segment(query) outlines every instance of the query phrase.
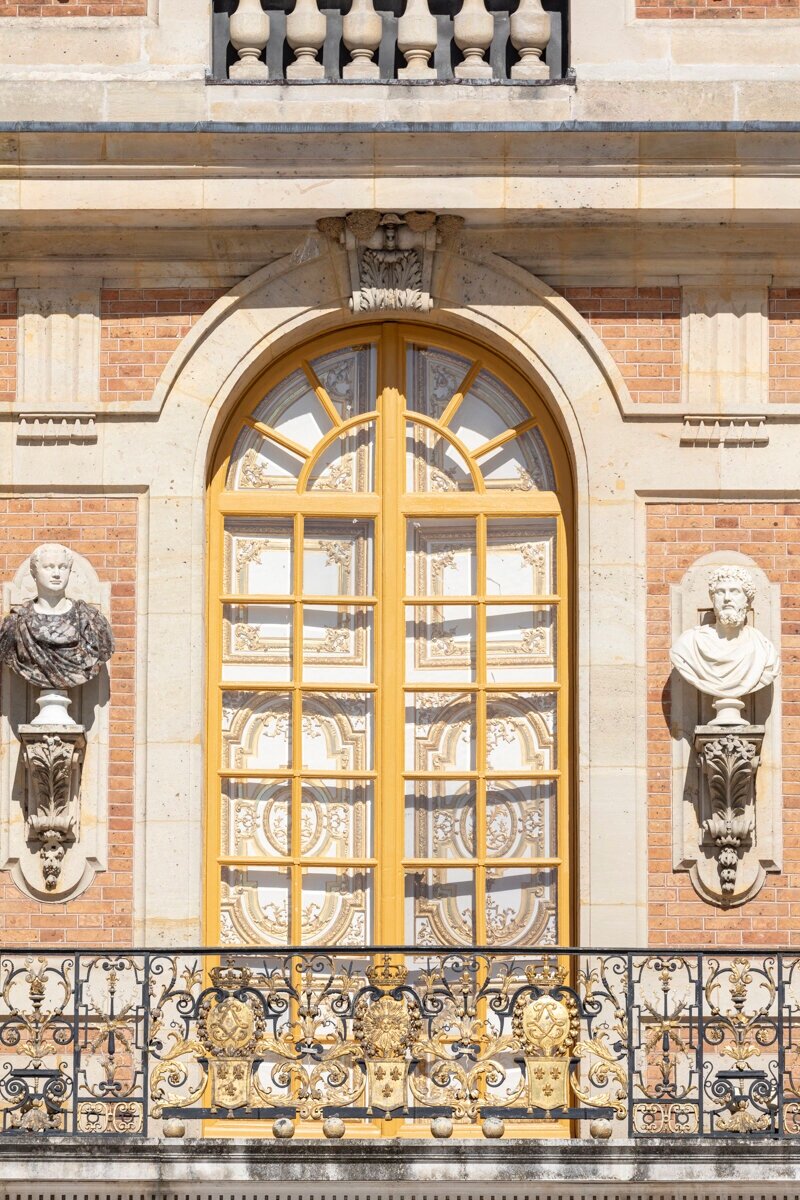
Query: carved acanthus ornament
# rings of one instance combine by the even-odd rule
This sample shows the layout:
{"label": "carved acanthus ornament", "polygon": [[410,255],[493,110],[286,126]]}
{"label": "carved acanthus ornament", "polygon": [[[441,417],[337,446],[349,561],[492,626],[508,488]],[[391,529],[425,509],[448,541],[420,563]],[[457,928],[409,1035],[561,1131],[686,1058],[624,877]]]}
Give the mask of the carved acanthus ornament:
{"label": "carved acanthus ornament", "polygon": [[750,846],[755,828],[755,783],[765,731],[763,726],[747,726],[721,737],[718,727],[697,727],[694,744],[707,784],[711,813],[703,822],[704,841],[716,858],[723,898],[730,897],[735,891],[740,854]]}
{"label": "carved acanthus ornament", "polygon": [[82,726],[49,730],[44,726],[28,725],[20,727],[19,733],[28,774],[28,790],[26,820],[26,834],[30,842],[38,845],[45,887],[49,892],[56,889],[61,872],[61,866],[67,850],[79,837],[79,812],[78,799],[80,770],[86,743]]}
{"label": "carved acanthus ornament", "polygon": [[451,215],[436,216],[433,212],[382,213],[370,210],[355,211],[342,218],[322,218],[317,223],[318,229],[330,239],[343,245],[347,251],[351,282],[351,308],[355,313],[386,310],[429,311],[433,304],[430,292],[434,257],[437,247],[454,239],[463,225],[463,218]]}

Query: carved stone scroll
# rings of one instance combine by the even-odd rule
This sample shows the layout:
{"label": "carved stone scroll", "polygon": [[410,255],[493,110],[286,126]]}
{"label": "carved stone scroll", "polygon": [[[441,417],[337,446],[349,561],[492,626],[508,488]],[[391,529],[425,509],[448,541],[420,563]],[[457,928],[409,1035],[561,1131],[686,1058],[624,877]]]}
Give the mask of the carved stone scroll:
{"label": "carved stone scroll", "polygon": [[431,212],[383,213],[365,210],[353,212],[342,218],[323,218],[316,223],[321,233],[345,246],[347,252],[351,286],[351,307],[354,313],[391,310],[428,312],[433,304],[430,292],[434,258],[437,246],[455,237],[463,224],[463,218],[447,215],[437,216]]}

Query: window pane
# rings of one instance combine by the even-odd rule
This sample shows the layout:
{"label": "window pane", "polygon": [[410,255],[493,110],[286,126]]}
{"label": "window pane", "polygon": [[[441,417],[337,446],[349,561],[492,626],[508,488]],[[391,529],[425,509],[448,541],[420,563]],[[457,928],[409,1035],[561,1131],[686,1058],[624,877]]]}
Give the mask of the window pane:
{"label": "window pane", "polygon": [[303,609],[303,677],[305,682],[327,681],[345,683],[363,683],[372,682],[373,611],[364,607],[305,605]]}
{"label": "window pane", "polygon": [[435,419],[440,417],[469,372],[472,363],[470,359],[452,352],[420,346],[409,348],[407,360],[407,407]]}
{"label": "window pane", "polygon": [[409,872],[406,877],[406,939],[418,946],[475,945],[475,889],[473,872],[463,868],[438,868],[421,871]]}
{"label": "window pane", "polygon": [[245,427],[238,437],[231,457],[226,486],[230,490],[256,490],[269,489],[279,491],[294,491],[305,460],[298,455],[261,435],[257,430]]}
{"label": "window pane", "polygon": [[487,608],[487,677],[490,684],[524,677],[531,682],[554,682],[556,678],[556,610],[554,606],[489,606]]}
{"label": "window pane", "polygon": [[408,521],[407,530],[407,590],[409,595],[441,597],[474,595],[476,590],[476,532],[474,519],[458,520],[425,519]]}
{"label": "window pane", "polygon": [[298,370],[271,390],[252,413],[253,419],[274,429],[292,441],[310,451],[332,427],[332,423],[302,370]]}
{"label": "window pane", "polygon": [[406,705],[406,770],[412,772],[439,773],[454,773],[475,770],[475,696],[470,694],[425,692],[408,695]]}
{"label": "window pane", "polygon": [[474,485],[467,461],[447,439],[425,425],[408,422],[406,437],[406,487],[409,492],[420,493],[447,493],[474,490]]}
{"label": "window pane", "polygon": [[465,445],[470,452],[529,419],[531,414],[518,398],[503,384],[487,371],[481,370],[468,393],[461,402],[450,426],[453,432]]}
{"label": "window pane", "polygon": [[557,769],[555,718],[556,714],[556,694],[551,692],[515,693],[492,693],[487,696],[487,711],[486,734],[487,744],[486,767],[492,772],[515,771],[548,772]]}
{"label": "window pane", "polygon": [[374,468],[375,460],[375,427],[371,423],[347,431],[330,443],[315,462],[310,472],[308,485],[309,489],[344,493],[371,492],[375,490]]}
{"label": "window pane", "polygon": [[286,694],[225,691],[222,697],[222,767],[244,770],[284,770],[290,766],[291,739],[291,697]]}
{"label": "window pane", "polygon": [[491,858],[551,858],[557,856],[557,834],[556,781],[550,780],[536,782],[525,780],[488,780],[487,785],[486,812],[486,840],[487,856]]}
{"label": "window pane", "polygon": [[371,782],[358,780],[307,780],[302,786],[301,823],[301,852],[305,857],[328,858],[367,858],[372,852],[373,791]]}
{"label": "window pane", "polygon": [[450,605],[406,607],[406,677],[408,682],[472,682],[475,676],[476,611],[474,607]]}
{"label": "window pane", "polygon": [[487,870],[486,921],[486,937],[488,946],[515,946],[557,945],[557,923],[556,919],[557,897],[556,872],[552,870],[533,872],[525,868],[491,868]]}
{"label": "window pane", "polygon": [[253,518],[229,518],[225,520],[224,547],[223,590],[229,594],[254,595],[289,595],[292,590],[292,554],[293,526],[291,520],[268,520]]}
{"label": "window pane", "polygon": [[303,694],[302,737],[302,757],[304,769],[319,771],[364,771],[372,768],[373,712],[372,694],[352,693],[316,692]]}
{"label": "window pane", "polygon": [[323,595],[338,596],[371,595],[373,590],[373,535],[371,522],[354,520],[315,520],[306,522],[304,536],[303,591],[305,595]]}
{"label": "window pane", "polygon": [[289,940],[289,869],[270,867],[246,868],[222,867],[221,886],[221,945],[286,945]]}
{"label": "window pane", "polygon": [[543,438],[538,430],[530,429],[480,459],[480,464],[487,489],[518,492],[555,491],[555,480],[552,464]]}
{"label": "window pane", "polygon": [[407,782],[406,787],[406,855],[410,858],[445,858],[449,859],[472,858],[475,853],[475,790],[473,781],[447,780]]}
{"label": "window pane", "polygon": [[303,870],[301,937],[303,945],[363,946],[371,942],[372,916],[373,871],[362,868],[325,867]]}
{"label": "window pane", "polygon": [[222,783],[221,838],[223,853],[230,856],[271,858],[287,856],[290,850],[291,810],[291,783],[287,780],[224,779]]}
{"label": "window pane", "polygon": [[489,520],[487,530],[487,595],[492,596],[529,596],[556,594],[556,518],[544,518],[533,520],[516,519]]}
{"label": "window pane", "polygon": [[337,350],[311,360],[311,366],[343,420],[373,411],[376,403],[376,348],[373,344]]}
{"label": "window pane", "polygon": [[291,679],[292,610],[290,605],[225,605],[223,611],[223,681],[287,681]]}

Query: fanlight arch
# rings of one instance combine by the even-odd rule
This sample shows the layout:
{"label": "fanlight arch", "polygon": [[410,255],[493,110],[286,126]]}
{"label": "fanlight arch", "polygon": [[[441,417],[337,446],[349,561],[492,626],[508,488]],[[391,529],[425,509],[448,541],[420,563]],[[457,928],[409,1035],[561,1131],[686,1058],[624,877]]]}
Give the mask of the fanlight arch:
{"label": "fanlight arch", "polygon": [[244,397],[221,437],[210,486],[208,941],[224,944],[421,944],[553,945],[569,941],[569,576],[570,474],[558,434],[541,400],[515,370],[485,348],[417,325],[363,325],[318,340],[268,370]]}

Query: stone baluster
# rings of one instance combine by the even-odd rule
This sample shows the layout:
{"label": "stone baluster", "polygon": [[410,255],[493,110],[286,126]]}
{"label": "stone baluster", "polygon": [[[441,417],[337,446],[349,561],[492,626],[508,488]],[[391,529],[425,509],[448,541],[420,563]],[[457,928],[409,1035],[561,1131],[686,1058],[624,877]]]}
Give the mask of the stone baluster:
{"label": "stone baluster", "polygon": [[286,79],[321,79],[324,75],[323,64],[317,60],[317,55],[324,43],[326,31],[326,17],[320,10],[316,0],[297,0],[293,10],[286,18],[286,40],[295,54],[295,59],[286,69]]}
{"label": "stone baluster", "polygon": [[373,0],[353,0],[350,9],[343,19],[343,41],[351,56],[351,61],[344,66],[342,74],[344,79],[379,79],[379,65],[372,60],[375,52],[379,49],[382,33],[382,19],[374,9]]}
{"label": "stone baluster", "polygon": [[239,54],[239,60],[231,65],[229,74],[231,79],[268,79],[268,69],[265,63],[261,61],[261,55],[268,43],[270,31],[270,20],[268,14],[262,9],[261,0],[239,0],[237,10],[230,16],[230,41]]}
{"label": "stone baluster", "polygon": [[551,15],[543,9],[542,0],[520,0],[519,8],[510,17],[510,32],[511,42],[520,55],[520,61],[511,67],[511,79],[548,79],[550,74],[548,66],[542,59],[551,36]]}
{"label": "stone baluster", "polygon": [[461,9],[454,19],[454,37],[457,45],[464,55],[464,60],[455,67],[454,74],[457,79],[492,79],[492,66],[483,58],[490,46],[494,32],[494,22],[492,14],[486,9],[485,0],[464,0]]}
{"label": "stone baluster", "polygon": [[398,23],[397,47],[404,56],[407,66],[398,70],[398,77],[406,79],[427,79],[436,77],[436,69],[428,65],[437,43],[437,25],[435,16],[431,14],[427,0],[407,0],[406,8]]}

